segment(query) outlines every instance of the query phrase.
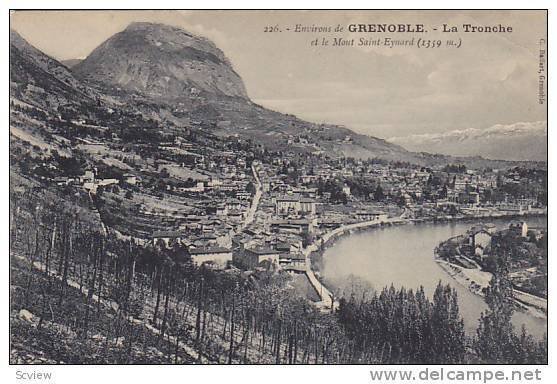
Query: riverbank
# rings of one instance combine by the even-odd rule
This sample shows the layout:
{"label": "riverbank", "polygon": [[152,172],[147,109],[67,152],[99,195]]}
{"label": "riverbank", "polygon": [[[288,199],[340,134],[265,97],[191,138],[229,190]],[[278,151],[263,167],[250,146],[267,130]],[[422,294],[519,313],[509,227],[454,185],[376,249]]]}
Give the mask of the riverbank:
{"label": "riverbank", "polygon": [[[521,217],[532,217],[547,216],[547,210],[541,211],[529,211],[519,215],[515,214],[510,214],[502,212],[496,212],[488,214],[465,216],[443,217],[436,217],[415,219],[393,218],[378,220],[367,221],[343,225],[331,231],[327,232],[317,239],[311,244],[307,246],[304,252],[306,259],[314,253],[318,251],[322,254],[326,249],[334,245],[335,242],[343,237],[357,232],[384,226],[412,224],[433,223],[460,222],[473,221],[487,219],[515,219]],[[311,266],[311,262],[306,262],[308,270],[312,270]]]}
{"label": "riverbank", "polygon": [[415,219],[393,218],[361,222],[343,225],[333,230],[326,233],[309,246],[308,249],[319,242],[318,248],[324,248],[332,246],[334,242],[340,239],[341,237],[355,233],[357,231],[367,230],[387,225],[388,226],[396,225],[413,224],[432,223],[461,222],[474,221],[486,219],[512,219],[528,217],[534,217],[547,216],[547,210],[540,211],[530,211],[519,214],[511,214],[503,212],[496,212],[487,214],[449,217],[432,217]]}
{"label": "riverbank", "polygon": [[[317,275],[319,275],[319,270],[316,271],[311,259],[317,255],[322,256],[325,251],[337,241],[344,237],[358,232],[385,226],[428,223],[445,222],[449,220],[441,220],[437,218],[412,219],[394,218],[387,218],[389,219],[367,221],[343,225],[330,231],[325,233],[311,244],[306,247],[303,252],[306,258],[306,274],[310,283],[314,288],[319,296],[321,301],[316,304],[323,308],[334,308],[335,304],[334,296]],[[471,217],[455,217],[450,220],[453,221],[476,220],[479,218]]]}
{"label": "riverbank", "polygon": [[[472,224],[466,223],[445,223],[413,225],[406,224],[387,227],[376,227],[366,231],[355,232],[352,236],[344,236],[338,241],[328,243],[323,255],[312,259],[315,270],[321,271],[318,275],[323,284],[328,287],[340,298],[342,294],[347,295],[356,292],[358,298],[365,292],[372,294],[392,285],[396,288],[417,289],[423,288],[426,295],[431,299],[439,282],[445,285],[450,284],[458,293],[460,311],[465,323],[466,332],[470,335],[475,334],[480,316],[487,308],[484,298],[469,291],[466,286],[456,283],[452,277],[435,262],[433,251],[440,242],[466,232]],[[547,331],[547,321],[522,310],[516,310],[512,320],[516,330],[525,325],[529,333],[540,340]],[[531,226],[544,226],[545,218],[531,219]],[[498,227],[507,226],[507,219],[490,221]]]}
{"label": "riverbank", "polygon": [[334,310],[338,305],[338,301],[336,301],[334,295],[316,275],[314,269],[311,258],[320,255],[337,240],[346,235],[380,226],[388,225],[405,224],[407,220],[396,218],[368,221],[344,225],[326,233],[303,250],[306,260],[306,274],[310,283],[314,288],[319,296],[321,301],[315,304],[321,308]]}
{"label": "riverbank", "polygon": [[[489,272],[482,269],[480,265],[462,256],[464,258],[470,261],[470,268],[452,263],[439,256],[439,250],[446,244],[455,238],[451,238],[442,242],[434,249],[434,258],[438,265],[452,278],[459,284],[467,289],[474,294],[485,298],[485,290],[489,285],[493,275]],[[513,296],[515,304],[519,309],[535,317],[547,320],[547,299],[513,288]]]}
{"label": "riverbank", "polygon": [[547,209],[541,209],[539,210],[533,210],[520,213],[510,213],[505,211],[501,211],[486,213],[471,215],[444,216],[438,217],[432,217],[413,219],[407,219],[411,222],[416,223],[433,223],[456,222],[460,222],[473,221],[487,219],[517,219],[529,217],[540,217],[547,216]]}
{"label": "riverbank", "polygon": [[[484,289],[488,287],[492,276],[490,272],[483,271],[477,268],[465,268],[437,258],[436,261],[443,270],[459,284],[478,296],[485,297]],[[547,300],[515,289],[513,289],[513,294],[516,306],[522,310],[535,317],[542,319],[547,320]]]}
{"label": "riverbank", "polygon": [[484,289],[487,288],[492,277],[492,274],[475,268],[473,269],[465,268],[449,262],[436,258],[436,261],[442,269],[461,285],[465,287],[471,292],[480,296],[484,297]]}

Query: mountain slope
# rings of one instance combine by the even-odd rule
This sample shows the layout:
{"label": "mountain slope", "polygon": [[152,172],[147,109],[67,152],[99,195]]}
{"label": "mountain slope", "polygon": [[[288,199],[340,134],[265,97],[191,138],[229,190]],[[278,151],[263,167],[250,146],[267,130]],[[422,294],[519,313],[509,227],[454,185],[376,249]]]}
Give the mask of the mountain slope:
{"label": "mountain slope", "polygon": [[134,92],[140,92],[153,97],[168,99],[176,99],[203,94],[247,98],[244,84],[220,49],[207,39],[192,35],[181,29],[161,24],[143,23],[132,23],[125,30],[114,35],[94,50],[86,59],[74,66],[72,70],[83,79],[101,82]]}
{"label": "mountain slope", "polygon": [[128,98],[141,105],[144,113],[163,117],[179,126],[200,122],[214,134],[223,136],[238,135],[250,138],[273,148],[288,148],[293,136],[305,135],[313,142],[304,148],[297,146],[297,150],[322,151],[333,156],[351,156],[359,158],[381,157],[393,160],[417,161],[418,157],[397,145],[375,138],[357,134],[350,130],[342,127],[309,123],[292,116],[269,110],[252,102],[247,95],[242,79],[237,75],[228,59],[212,42],[175,27],[151,23],[132,23],[124,30],[116,34],[100,45],[83,61],[71,68],[77,77],[117,97]]}
{"label": "mountain slope", "polygon": [[439,134],[425,134],[402,137],[394,137],[388,140],[402,146],[411,151],[422,151],[457,156],[480,156],[497,159],[520,161],[547,161],[547,122],[543,121],[536,122],[521,122],[508,125],[497,125],[484,129],[471,128],[463,130],[456,130]]}
{"label": "mountain slope", "polygon": [[81,102],[92,103],[97,96],[95,92],[80,82],[64,65],[43,53],[31,45],[16,32],[10,29],[10,94],[18,99],[43,108],[56,108],[61,105],[70,104],[76,104]]}

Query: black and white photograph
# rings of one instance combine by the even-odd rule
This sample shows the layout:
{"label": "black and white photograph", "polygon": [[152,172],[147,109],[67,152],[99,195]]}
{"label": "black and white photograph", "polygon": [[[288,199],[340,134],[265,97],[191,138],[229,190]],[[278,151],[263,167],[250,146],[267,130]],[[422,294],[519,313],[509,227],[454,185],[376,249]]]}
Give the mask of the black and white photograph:
{"label": "black and white photograph", "polygon": [[[371,365],[413,366],[498,365],[548,365],[548,10],[86,10],[10,9],[9,16],[9,89],[9,199],[9,325],[9,365]],[[505,380],[540,380],[536,367]],[[368,371],[366,382],[388,382],[382,370]],[[18,370],[17,382],[38,379],[31,372]]]}

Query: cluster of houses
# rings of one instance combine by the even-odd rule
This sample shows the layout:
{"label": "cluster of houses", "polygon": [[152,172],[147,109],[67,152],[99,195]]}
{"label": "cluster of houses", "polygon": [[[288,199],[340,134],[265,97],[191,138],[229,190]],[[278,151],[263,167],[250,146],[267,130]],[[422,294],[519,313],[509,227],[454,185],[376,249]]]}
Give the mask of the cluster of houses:
{"label": "cluster of houses", "polygon": [[198,241],[180,231],[154,231],[152,238],[153,244],[170,247],[174,244],[181,244],[187,250],[185,255],[196,265],[204,264],[214,268],[223,269],[232,265],[245,269],[253,269],[266,265],[297,272],[304,272],[306,262],[301,242],[293,243],[286,242],[284,238],[270,234],[262,233],[255,234],[247,230],[234,236],[230,246],[219,246],[217,239],[202,239]]}
{"label": "cluster of houses", "polygon": [[[197,264],[209,263],[222,267],[233,264],[243,268],[254,268],[265,262],[293,270],[305,268],[304,247],[325,232],[355,222],[386,220],[389,215],[370,203],[376,196],[361,197],[352,193],[362,193],[348,185],[350,179],[368,180],[370,185],[380,185],[386,198],[385,205],[404,205],[404,211],[417,215],[458,207],[461,212],[476,213],[483,208],[483,191],[496,187],[500,181],[496,172],[476,172],[471,170],[451,173],[445,170],[358,160],[337,159],[317,161],[306,161],[289,152],[264,164],[255,160],[251,165],[258,170],[259,180],[254,180],[248,158],[253,158],[249,151],[204,147],[202,152],[186,139],[177,137],[157,144],[158,156],[142,160],[141,171],[133,173],[132,168],[120,178],[99,178],[95,169],[90,169],[78,178],[59,177],[54,180],[59,185],[77,185],[94,195],[101,189],[123,184],[140,188],[150,180],[149,188],[182,198],[195,208],[195,214],[170,214],[162,209],[160,214],[170,225],[157,228],[171,228],[173,231],[154,231],[151,240],[157,245],[161,240],[167,247],[177,241],[184,246],[192,260]],[[511,199],[503,195],[497,204],[498,210],[520,214],[539,203],[533,199]],[[342,193],[347,197],[346,211],[340,212],[332,200],[330,192],[318,190],[319,183],[328,180],[339,182]],[[263,194],[253,222],[244,225],[253,196],[253,189],[258,181]],[[493,228],[484,227],[471,236],[474,249],[482,249]],[[147,205],[137,211],[144,216],[158,216],[152,207]],[[313,145],[310,138],[292,138],[292,145]],[[520,175],[507,175],[503,182],[520,182]],[[157,173],[166,175],[158,179]],[[423,198],[427,190],[428,200]],[[83,142],[89,146],[95,143]]]}
{"label": "cluster of houses", "polygon": [[[96,167],[85,171],[83,175],[74,178],[63,176],[54,177],[53,182],[59,186],[67,186],[71,185],[80,187],[95,195],[100,187],[109,187],[121,184],[120,180],[115,178],[97,178],[97,172]],[[124,173],[122,180],[123,183],[131,186],[139,186],[141,182],[141,178],[139,176],[129,173]]]}
{"label": "cluster of houses", "polygon": [[[395,165],[380,162],[372,163],[361,160],[348,161],[340,159],[335,161],[297,165],[297,188],[315,185],[318,180],[343,180],[356,177],[362,180],[368,179],[380,185],[385,196],[396,196],[397,202],[413,210],[428,209],[435,212],[451,206],[473,214],[478,208],[485,207],[510,215],[526,213],[542,205],[536,196],[514,197],[498,189],[501,184],[521,184],[525,182],[517,172],[496,170],[490,171],[462,170],[454,171],[443,168],[420,168],[415,166]],[[270,190],[286,190],[290,187],[276,174],[279,168],[284,167],[283,162],[289,160],[287,155],[284,159],[278,159],[274,165],[275,169],[268,171],[275,176],[270,177]],[[349,185],[342,185],[342,191],[349,199],[352,195]],[[371,192],[369,198],[374,198]]]}
{"label": "cluster of houses", "polygon": [[[481,259],[484,257],[484,252],[490,247],[493,235],[498,231],[496,226],[492,224],[483,224],[474,226],[469,230],[467,232],[468,244],[471,248],[475,256]],[[518,237],[527,238],[529,233],[528,224],[522,220],[512,220],[509,224],[507,230],[513,233]],[[545,230],[534,228],[529,231],[537,238],[538,238],[544,234]]]}
{"label": "cluster of houses", "polygon": [[[349,223],[356,222],[387,219],[387,214],[376,210],[360,208],[349,215],[329,216],[323,210],[323,202],[317,195],[317,189],[298,186],[292,186],[283,183],[281,178],[270,177],[261,165],[257,166],[263,193],[255,220],[244,228],[235,227],[230,233],[229,242],[219,241],[219,237],[203,241],[195,241],[192,236],[192,227],[180,227],[181,232],[155,232],[152,239],[155,245],[161,241],[167,246],[178,240],[185,248],[188,256],[197,265],[206,264],[216,268],[225,268],[231,265],[245,269],[252,269],[267,265],[289,271],[302,273],[306,270],[306,257],[304,253],[304,247],[321,234]],[[230,214],[234,212],[247,212],[247,207],[241,199],[229,198],[221,202],[208,204],[206,208],[207,217],[219,217],[224,221],[230,222]]]}
{"label": "cluster of houses", "polygon": [[499,239],[506,239],[504,236],[511,235],[516,239],[507,245],[516,247],[516,252],[511,253],[515,256],[508,259],[509,277],[515,289],[533,294],[542,297],[547,297],[547,278],[547,249],[540,248],[538,243],[547,233],[547,228],[528,227],[527,222],[520,220],[512,220],[507,228],[499,231],[492,225],[478,225],[471,228],[464,237],[465,241],[460,250],[464,252],[460,255],[455,255],[456,260],[465,266],[470,263],[476,263],[469,268],[477,267],[478,263],[481,267],[489,266],[485,258],[491,254],[494,236],[503,236]]}

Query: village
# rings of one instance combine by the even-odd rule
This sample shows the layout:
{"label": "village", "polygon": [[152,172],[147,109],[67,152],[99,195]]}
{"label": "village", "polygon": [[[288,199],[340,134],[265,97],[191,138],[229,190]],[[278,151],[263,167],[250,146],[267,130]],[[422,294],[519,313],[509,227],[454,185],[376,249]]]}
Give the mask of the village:
{"label": "village", "polygon": [[98,211],[106,227],[122,238],[134,238],[140,243],[166,248],[180,247],[186,261],[213,268],[224,269],[232,267],[247,270],[259,268],[274,268],[298,274],[310,274],[309,279],[316,290],[323,291],[310,268],[309,255],[324,245],[327,234],[360,223],[367,223],[371,226],[413,222],[458,220],[467,218],[512,217],[545,213],[543,175],[518,169],[477,171],[458,164],[432,168],[405,163],[326,156],[304,137],[288,137],[291,145],[310,145],[313,152],[309,155],[293,151],[276,157],[259,153],[249,144],[237,139],[231,143],[211,141],[200,148],[199,139],[190,133],[190,140],[181,136],[165,137],[157,142],[129,146],[120,144],[117,136],[111,144],[89,137],[76,139],[78,149],[94,160],[78,165],[79,174],[72,176],[51,161],[48,165],[50,172],[41,169],[41,165],[34,166],[34,172],[40,174],[44,182],[53,183],[67,192],[76,189],[89,196],[92,208]]}
{"label": "village", "polygon": [[[323,289],[311,268],[310,255],[324,246],[331,233],[343,233],[356,225],[361,227],[399,223],[439,222],[477,218],[516,217],[546,214],[547,187],[545,171],[518,167],[502,169],[468,168],[463,164],[449,164],[427,167],[404,162],[378,159],[357,159],[328,153],[312,137],[312,132],[278,135],[275,140],[282,141],[290,149],[285,152],[274,152],[237,136],[217,137],[195,127],[203,122],[194,122],[180,134],[163,130],[151,132],[130,131],[122,118],[116,121],[123,128],[110,130],[71,111],[64,115],[54,116],[60,134],[46,135],[45,142],[27,141],[17,129],[13,130],[23,142],[21,152],[33,149],[34,154],[27,158],[18,156],[21,168],[44,183],[54,185],[67,195],[82,194],[110,232],[123,239],[135,239],[139,244],[168,248],[179,247],[185,261],[217,269],[237,268],[248,270],[271,267],[298,274],[307,274],[315,289],[321,293]],[[23,106],[13,110],[14,116],[34,115],[40,112]],[[339,144],[348,143],[352,140],[349,136],[336,138]],[[220,122],[217,127],[229,130],[230,122]],[[316,133],[326,127],[315,126]]]}

